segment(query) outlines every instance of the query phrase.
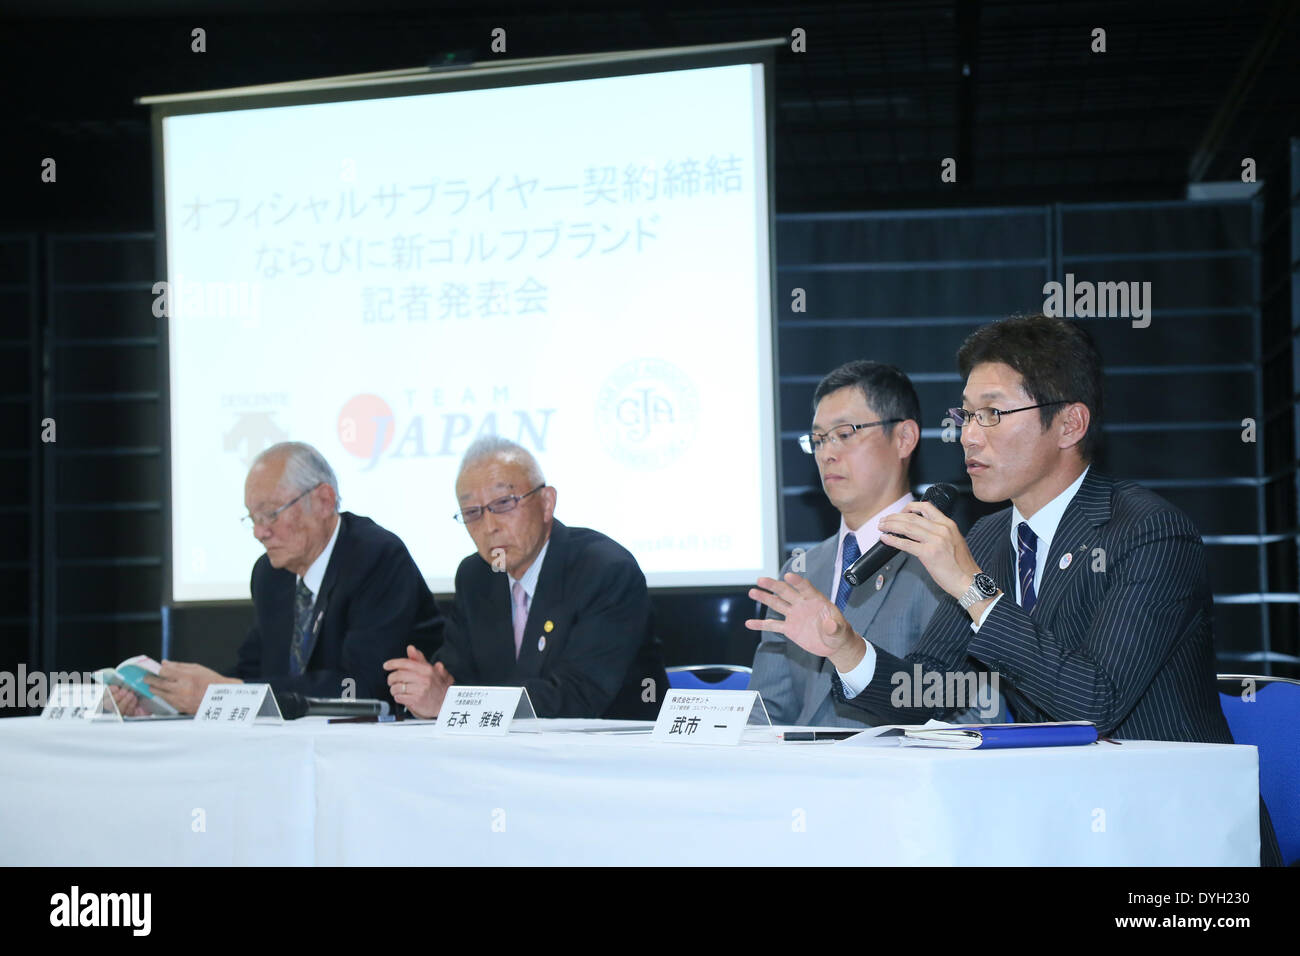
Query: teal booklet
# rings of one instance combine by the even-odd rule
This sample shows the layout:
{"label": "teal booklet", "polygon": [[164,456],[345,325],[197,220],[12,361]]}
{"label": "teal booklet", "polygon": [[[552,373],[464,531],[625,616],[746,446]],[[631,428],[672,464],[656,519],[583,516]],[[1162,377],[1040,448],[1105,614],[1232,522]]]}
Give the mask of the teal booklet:
{"label": "teal booklet", "polygon": [[972,750],[983,749],[1075,746],[1094,743],[1099,739],[1095,724],[1084,721],[1008,724],[974,724],[925,727],[905,730],[898,743],[903,746]]}
{"label": "teal booklet", "polygon": [[105,668],[95,672],[95,678],[107,684],[123,687],[134,692],[140,699],[141,706],[152,715],[165,716],[173,716],[178,713],[174,707],[155,694],[145,681],[147,675],[157,675],[161,668],[157,662],[145,655],[138,655],[122,662],[115,668]]}

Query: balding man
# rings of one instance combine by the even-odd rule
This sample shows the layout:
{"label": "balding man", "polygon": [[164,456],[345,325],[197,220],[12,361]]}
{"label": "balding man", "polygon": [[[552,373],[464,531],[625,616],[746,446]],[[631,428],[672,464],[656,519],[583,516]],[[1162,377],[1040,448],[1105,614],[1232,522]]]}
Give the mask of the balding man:
{"label": "balding man", "polygon": [[553,517],[557,490],[547,485],[534,456],[522,446],[497,437],[476,440],[464,455],[456,485],[459,509],[455,517],[465,525],[478,551],[461,562],[455,580],[455,601],[442,648],[430,661],[413,646],[407,656],[385,662],[395,700],[420,717],[437,716],[450,684],[524,687],[539,717],[653,719],[668,684],[652,628],[649,598],[643,573],[631,553],[610,538],[589,528],[567,527]]}
{"label": "balding man", "polygon": [[[163,661],[160,676],[147,679],[154,691],[183,713],[194,713],[211,683],[267,682],[277,694],[296,692],[312,696],[390,699],[383,663],[413,642],[424,647],[438,647],[444,622],[431,592],[402,541],[370,519],[338,510],[338,482],[331,467],[316,449],[304,443],[286,442],[269,447],[254,460],[245,482],[246,523],[267,552],[255,562],[250,581],[256,620],[241,648],[230,678],[200,664]],[[134,694],[114,687],[119,703],[128,713],[143,713]]]}

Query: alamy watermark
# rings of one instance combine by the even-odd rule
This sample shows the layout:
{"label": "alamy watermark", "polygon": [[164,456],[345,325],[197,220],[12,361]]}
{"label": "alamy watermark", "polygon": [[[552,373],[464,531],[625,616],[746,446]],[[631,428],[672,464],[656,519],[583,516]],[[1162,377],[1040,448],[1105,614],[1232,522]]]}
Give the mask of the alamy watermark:
{"label": "alamy watermark", "polygon": [[98,893],[82,892],[79,886],[73,885],[68,893],[56,893],[51,898],[50,925],[54,927],[130,927],[134,936],[148,936],[151,931],[151,892]]}
{"label": "alamy watermark", "polygon": [[260,282],[239,281],[235,282],[187,280],[183,275],[178,274],[173,282],[162,280],[155,282],[152,287],[154,298],[152,310],[155,317],[165,317],[176,320],[209,318],[224,319],[239,319],[244,327],[253,328],[259,326],[261,315],[262,290]]}
{"label": "alamy watermark", "polygon": [[914,664],[911,672],[899,671],[891,675],[891,704],[897,708],[929,708],[951,710],[977,709],[982,718],[993,718],[999,713],[999,674],[995,672],[951,672],[923,671],[920,664]]}
{"label": "alamy watermark", "polygon": [[1064,284],[1054,281],[1045,282],[1042,290],[1045,297],[1042,312],[1049,317],[1068,318],[1080,318],[1095,317],[1132,319],[1132,328],[1147,328],[1151,323],[1151,281],[1107,282],[1075,281],[1074,273],[1067,273]]}
{"label": "alamy watermark", "polygon": [[28,671],[25,664],[20,663],[16,672],[0,671],[0,708],[44,708],[54,694],[57,687],[92,683],[96,681],[94,672],[56,672]]}

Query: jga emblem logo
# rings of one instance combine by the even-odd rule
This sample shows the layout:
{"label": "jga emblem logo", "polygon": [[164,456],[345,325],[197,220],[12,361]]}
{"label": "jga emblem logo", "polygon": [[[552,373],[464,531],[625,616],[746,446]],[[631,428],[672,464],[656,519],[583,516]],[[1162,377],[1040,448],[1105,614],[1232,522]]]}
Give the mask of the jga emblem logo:
{"label": "jga emblem logo", "polygon": [[655,359],[642,359],[622,365],[608,377],[598,392],[595,411],[597,433],[603,445],[615,459],[635,469],[651,470],[667,467],[692,445],[696,436],[699,409],[697,392],[693,383],[682,371],[666,361]]}

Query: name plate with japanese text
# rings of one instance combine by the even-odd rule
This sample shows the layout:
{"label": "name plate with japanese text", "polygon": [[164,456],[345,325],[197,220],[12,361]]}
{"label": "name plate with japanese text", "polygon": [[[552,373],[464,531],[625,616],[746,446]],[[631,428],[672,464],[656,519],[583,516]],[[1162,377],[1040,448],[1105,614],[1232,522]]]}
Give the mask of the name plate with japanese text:
{"label": "name plate with japanese text", "polygon": [[98,681],[86,683],[57,683],[53,685],[49,700],[41,715],[41,719],[59,721],[110,721],[121,722],[123,718],[105,684]]}
{"label": "name plate with japanese text", "polygon": [[435,734],[448,735],[505,736],[515,719],[537,719],[526,689],[521,687],[452,686],[447,692],[437,719]]}
{"label": "name plate with japanese text", "polygon": [[673,689],[666,694],[652,733],[652,739],[663,742],[726,745],[737,745],[748,725],[771,726],[764,706],[757,691]]}
{"label": "name plate with japanese text", "polygon": [[256,724],[282,724],[283,720],[278,704],[269,684],[249,683],[238,684],[212,683],[208,687],[195,715],[195,723],[205,726],[226,728],[247,727]]}

